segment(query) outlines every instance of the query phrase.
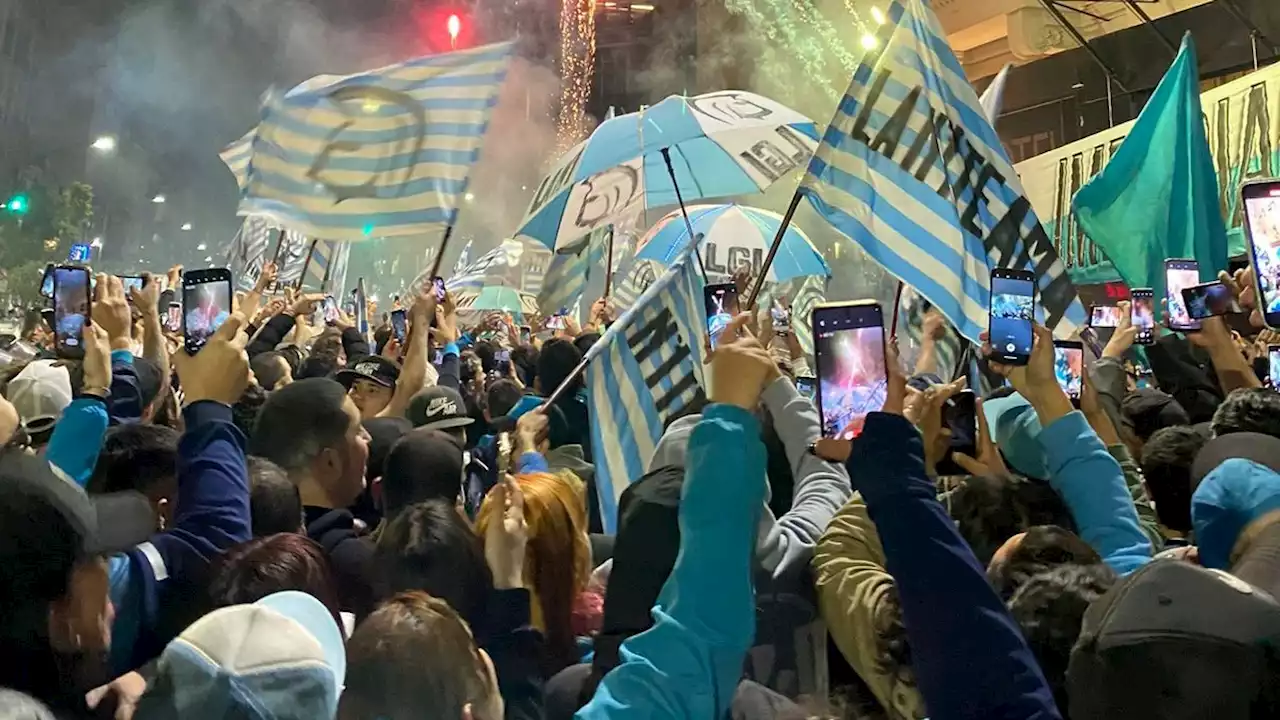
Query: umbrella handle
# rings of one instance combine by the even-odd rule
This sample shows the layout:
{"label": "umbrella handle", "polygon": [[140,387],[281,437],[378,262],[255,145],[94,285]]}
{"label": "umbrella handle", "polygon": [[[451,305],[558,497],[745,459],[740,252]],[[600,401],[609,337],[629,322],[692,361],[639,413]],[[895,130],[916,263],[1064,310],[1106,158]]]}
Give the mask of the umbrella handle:
{"label": "umbrella handle", "polygon": [[762,267],[745,305],[745,310],[749,311],[754,308],[754,304],[761,290],[769,269],[780,247],[784,235],[790,224],[797,209],[802,196],[798,188],[778,228]]}
{"label": "umbrella handle", "polygon": [[694,246],[693,254],[697,262],[704,283],[709,283],[705,268],[696,247],[698,239],[692,227],[676,178],[670,156],[669,148],[664,147],[660,151],[662,155],[672,183],[691,242]]}

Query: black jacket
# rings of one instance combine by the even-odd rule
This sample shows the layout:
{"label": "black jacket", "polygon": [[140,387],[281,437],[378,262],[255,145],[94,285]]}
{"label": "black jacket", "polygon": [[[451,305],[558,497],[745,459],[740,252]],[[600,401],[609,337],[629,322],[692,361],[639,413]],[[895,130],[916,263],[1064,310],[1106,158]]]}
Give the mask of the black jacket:
{"label": "black jacket", "polygon": [[357,618],[364,618],[374,609],[377,598],[375,589],[373,560],[374,544],[357,529],[353,514],[345,509],[336,510],[311,506],[305,506],[306,534],[322,546],[335,577],[341,610],[355,613]]}

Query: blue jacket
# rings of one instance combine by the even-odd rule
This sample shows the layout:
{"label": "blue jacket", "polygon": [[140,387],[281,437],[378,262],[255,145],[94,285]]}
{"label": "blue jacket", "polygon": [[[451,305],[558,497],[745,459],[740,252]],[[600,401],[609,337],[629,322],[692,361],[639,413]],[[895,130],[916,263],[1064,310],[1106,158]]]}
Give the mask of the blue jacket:
{"label": "blue jacket", "polygon": [[654,626],[626,641],[620,649],[621,664],[604,676],[592,700],[574,716],[583,720],[627,718],[721,718],[727,716],[756,627],[752,579],[756,531],[765,496],[765,454],[758,421],[749,413],[735,406],[710,405],[691,434],[680,509],[681,550],[653,610]]}
{"label": "blue jacket", "polygon": [[1080,537],[1098,552],[1106,563],[1120,575],[1127,575],[1147,563],[1152,557],[1152,545],[1143,532],[1121,467],[1086,421],[1082,413],[1077,411],[1061,417],[1039,433],[1039,442],[1043,449],[1051,486],[1061,495],[1076,522]]}
{"label": "blue jacket", "polygon": [[985,572],[936,497],[936,488],[926,473],[922,440],[917,430],[902,416],[874,412],[868,416],[861,436],[856,440],[847,467],[856,489],[862,493],[883,544],[887,570],[894,576],[910,644],[917,685],[933,720],[960,718],[979,720],[1055,720],[1061,717],[1043,675],[1022,634],[986,578]]}

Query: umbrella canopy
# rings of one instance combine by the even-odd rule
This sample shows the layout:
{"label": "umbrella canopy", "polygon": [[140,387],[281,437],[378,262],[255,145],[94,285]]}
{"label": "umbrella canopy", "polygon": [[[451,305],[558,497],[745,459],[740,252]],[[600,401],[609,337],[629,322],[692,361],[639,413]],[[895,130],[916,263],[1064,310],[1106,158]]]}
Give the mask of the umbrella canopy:
{"label": "umbrella canopy", "polygon": [[747,92],[725,91],[691,97],[673,96],[641,111],[605,120],[588,139],[567,153],[539,186],[517,233],[556,250],[628,213],[677,204],[678,198],[662,152],[668,150],[681,198],[691,200],[760,192],[794,169],[804,167],[817,144],[818,132],[811,119],[767,98]]}
{"label": "umbrella canopy", "polygon": [[[729,275],[742,264],[751,264],[753,276],[757,275],[783,219],[780,215],[760,209],[732,204],[696,205],[687,208],[691,225],[698,236],[705,269],[710,274]],[[775,282],[784,282],[798,277],[813,276],[830,277],[828,264],[803,232],[793,226],[788,226],[766,279]],[[637,258],[657,261],[667,265],[675,261],[690,242],[688,229],[678,209],[656,222],[638,243]]]}
{"label": "umbrella canopy", "polygon": [[522,294],[513,288],[498,286],[483,287],[472,301],[466,304],[464,309],[486,311],[503,311],[515,313],[521,313],[523,309]]}

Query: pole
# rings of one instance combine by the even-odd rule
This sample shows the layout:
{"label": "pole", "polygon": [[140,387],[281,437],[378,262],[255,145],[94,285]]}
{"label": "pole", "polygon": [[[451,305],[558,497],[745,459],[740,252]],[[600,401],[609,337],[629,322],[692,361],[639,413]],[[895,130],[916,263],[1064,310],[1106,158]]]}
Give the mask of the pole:
{"label": "pole", "polygon": [[[676,178],[670,156],[669,148],[661,148],[661,152],[673,184],[674,191],[676,195],[687,230],[692,241],[697,243],[697,237],[694,231],[685,206]],[[693,253],[697,260],[699,269],[703,278],[704,283],[709,282],[707,276],[701,257],[696,246],[695,247]]]}
{"label": "pole", "polygon": [[1081,46],[1116,84],[1124,94],[1129,92],[1125,85],[1119,80],[1115,72],[1081,33],[1067,21],[1055,4],[1050,0],[1039,0],[1040,3],[1055,19]]}
{"label": "pole", "polygon": [[607,299],[610,293],[613,268],[614,238],[616,226],[610,224],[608,237],[605,285],[603,295]]}
{"label": "pole", "polygon": [[313,238],[313,239],[308,249],[302,270],[295,287],[296,291],[301,292],[305,284],[307,273],[319,239]]}
{"label": "pole", "polygon": [[1143,24],[1149,27],[1159,38],[1171,53],[1172,56],[1176,58],[1178,48],[1169,37],[1165,35],[1145,12],[1132,0],[1122,0],[1125,4],[1139,19]]}
{"label": "pole", "polygon": [[745,306],[745,311],[751,311],[761,290],[769,269],[776,255],[786,231],[791,222],[800,202],[802,196],[798,188],[790,203],[772,243],[761,270],[752,289]]}
{"label": "pole", "polygon": [[900,280],[897,285],[895,295],[891,325],[890,340],[896,339],[896,334],[901,303],[901,299],[904,291],[904,283]]}
{"label": "pole", "polygon": [[[277,278],[279,272],[282,268],[279,267],[279,261],[286,233],[286,231],[282,228],[277,230],[277,237],[276,246],[271,263],[276,266],[277,272]],[[274,295],[278,290],[278,280],[273,280],[267,289],[268,294]]]}
{"label": "pole", "polygon": [[539,409],[546,408],[555,402],[574,381],[578,379],[585,370],[590,360],[589,356],[585,356],[580,362],[543,403]]}

